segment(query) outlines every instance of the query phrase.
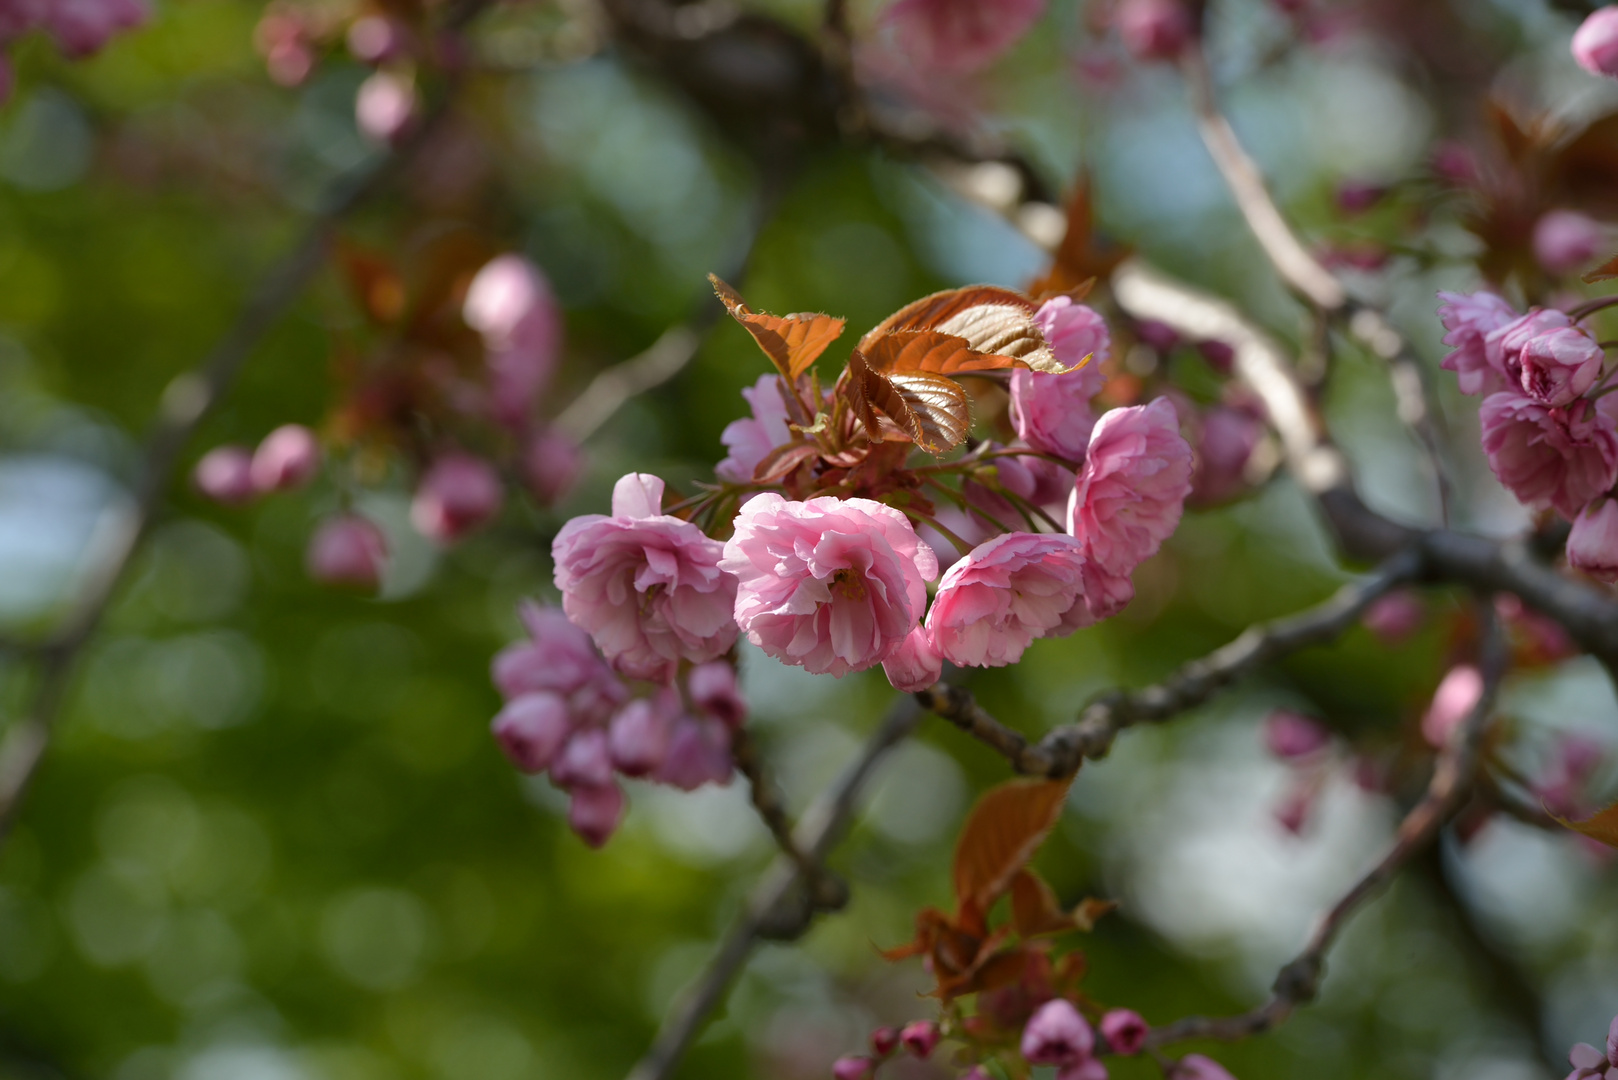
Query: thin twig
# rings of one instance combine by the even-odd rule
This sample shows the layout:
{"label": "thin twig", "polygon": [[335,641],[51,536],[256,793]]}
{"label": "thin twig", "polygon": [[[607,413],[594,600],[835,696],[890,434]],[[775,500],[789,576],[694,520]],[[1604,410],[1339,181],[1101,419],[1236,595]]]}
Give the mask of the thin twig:
{"label": "thin twig", "polygon": [[581,443],[592,435],[630,399],[668,381],[682,370],[696,353],[701,340],[698,333],[689,326],[679,325],[667,329],[652,345],[636,356],[616,364],[597,375],[581,394],[555,420],[555,429],[575,443]]}
{"label": "thin twig", "polygon": [[1185,665],[1158,684],[1134,691],[1110,693],[1085,708],[1077,723],[1056,728],[1035,744],[991,716],[961,687],[940,683],[915,695],[922,706],[999,751],[1021,773],[1053,777],[1072,776],[1086,759],[1104,757],[1119,732],[1138,723],[1167,720],[1209,700],[1216,692],[1270,662],[1310,646],[1331,641],[1350,628],[1376,599],[1419,576],[1422,564],[1418,551],[1403,551],[1366,578],[1346,585],[1325,602],[1299,613],[1249,628],[1229,644]]}
{"label": "thin twig", "polygon": [[1489,604],[1479,604],[1485,626],[1481,663],[1485,691],[1467,718],[1456,730],[1440,754],[1432,778],[1422,798],[1401,821],[1393,844],[1380,861],[1358,880],[1321,918],[1303,950],[1279,972],[1269,1000],[1255,1009],[1234,1016],[1214,1018],[1189,1017],[1153,1030],[1148,1045],[1158,1047],[1195,1039],[1238,1040],[1270,1030],[1288,1018],[1296,1008],[1315,1000],[1324,971],[1326,955],[1352,915],[1384,888],[1399,871],[1436,839],[1442,827],[1463,803],[1472,786],[1482,740],[1508,660],[1506,641]]}
{"label": "thin twig", "polygon": [[[785,939],[801,935],[812,919],[812,911],[794,910],[793,900],[802,877],[799,867],[783,856],[771,867],[751,895],[701,976],[671,1010],[651,1047],[628,1075],[628,1080],[667,1080],[712,1012],[720,1005],[727,989],[759,940],[767,938]],[[824,859],[840,840],[855,811],[859,797],[881,760],[916,728],[924,714],[908,697],[894,706],[844,774],[825,791],[805,815],[796,832],[797,845],[818,862]]]}
{"label": "thin twig", "polygon": [[751,802],[780,850],[796,867],[810,894],[812,902],[818,911],[840,910],[848,901],[848,886],[829,872],[806,850],[798,844],[780,791],[769,774],[761,753],[747,726],[737,726],[732,733],[732,756],[739,770],[749,782]]}
{"label": "thin twig", "polygon": [[[268,330],[284,315],[324,263],[340,222],[357,207],[378,193],[429,140],[449,109],[460,81],[452,78],[427,116],[392,152],[384,153],[335,181],[295,247],[262,278],[236,319],[198,368],[172,382],[162,397],[155,426],[147,442],[132,509],[116,520],[76,603],[43,647],[37,683],[27,710],[7,728],[0,742],[0,837],[6,833],[47,748],[82,649],[98,627],[142,543],[157,518],[183,450],[200,425],[230,389],[241,368]],[[467,0],[445,20],[448,27],[462,27],[485,6],[488,0]]]}

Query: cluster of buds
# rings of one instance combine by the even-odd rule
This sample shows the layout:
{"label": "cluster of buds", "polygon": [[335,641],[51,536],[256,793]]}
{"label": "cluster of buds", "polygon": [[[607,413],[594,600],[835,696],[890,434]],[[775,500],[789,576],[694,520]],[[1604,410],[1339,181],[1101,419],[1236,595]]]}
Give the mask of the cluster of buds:
{"label": "cluster of buds", "polygon": [[[39,30],[49,35],[62,53],[70,58],[82,58],[98,52],[115,34],[135,28],[144,22],[150,13],[145,0],[0,0],[0,50],[30,31]],[[8,98],[15,80],[8,56],[0,51],[0,103]]]}
{"label": "cluster of buds", "polygon": [[707,783],[728,784],[732,773],[731,732],[744,722],[748,709],[737,688],[735,670],[727,660],[715,660],[692,667],[685,673],[684,690],[661,680],[648,683],[640,696],[609,666],[588,635],[557,608],[528,604],[520,611],[530,637],[503,650],[493,661],[493,680],[507,703],[491,724],[496,740],[515,766],[526,773],[548,773],[553,784],[570,794],[569,824],[590,846],[602,846],[621,823],[626,801],[614,774],[666,784],[688,791]]}
{"label": "cluster of buds", "polygon": [[870,1080],[884,1063],[903,1054],[918,1060],[928,1060],[938,1044],[942,1034],[938,1025],[932,1021],[917,1020],[900,1027],[881,1027],[872,1032],[869,1040],[871,1051],[870,1055],[846,1055],[837,1059],[832,1066],[833,1080]]}
{"label": "cluster of buds", "polygon": [[1468,294],[1441,293],[1440,317],[1448,331],[1444,341],[1455,349],[1441,364],[1456,373],[1463,393],[1485,396],[1480,409],[1483,447],[1495,476],[1524,504],[1535,509],[1553,508],[1574,523],[1566,548],[1570,565],[1604,581],[1618,581],[1618,506],[1610,496],[1618,475],[1618,409],[1605,394],[1604,349],[1578,321],[1558,309],[1534,308],[1522,315],[1492,292]]}
{"label": "cluster of buds", "polygon": [[1565,1080],[1618,1080],[1618,1018],[1615,1018],[1609,1028],[1604,1049],[1583,1043],[1577,1044],[1570,1051],[1569,1060],[1574,1069]]}

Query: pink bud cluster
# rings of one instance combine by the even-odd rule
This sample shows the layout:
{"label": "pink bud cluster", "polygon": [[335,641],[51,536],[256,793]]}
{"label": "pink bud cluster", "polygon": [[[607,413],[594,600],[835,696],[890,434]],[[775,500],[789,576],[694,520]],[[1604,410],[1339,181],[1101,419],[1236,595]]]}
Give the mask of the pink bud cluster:
{"label": "pink bud cluster", "polygon": [[1583,1043],[1576,1044],[1569,1053],[1569,1060],[1574,1069],[1565,1080],[1618,1080],[1618,1018],[1614,1018],[1609,1028],[1604,1049]]}
{"label": "pink bud cluster", "polygon": [[1606,581],[1618,580],[1618,511],[1608,496],[1618,478],[1618,414],[1602,392],[1605,352],[1590,334],[1560,310],[1536,308],[1520,315],[1494,293],[1441,294],[1440,317],[1448,332],[1444,339],[1454,350],[1441,364],[1456,373],[1463,393],[1486,395],[1480,409],[1483,447],[1495,476],[1524,504],[1535,509],[1553,508],[1575,523],[1566,548],[1570,564]]}
{"label": "pink bud cluster", "polygon": [[[72,58],[82,58],[97,52],[116,34],[137,27],[147,19],[150,11],[145,0],[0,0],[0,50],[33,29],[49,34],[62,54]],[[0,102],[9,96],[14,78],[9,59],[0,51]]]}
{"label": "pink bud cluster", "polygon": [[507,647],[493,660],[493,679],[507,703],[491,724],[496,739],[514,765],[527,773],[544,773],[570,796],[569,824],[590,846],[602,846],[620,824],[626,801],[616,776],[642,778],[691,791],[706,783],[727,784],[731,776],[730,731],[744,722],[748,709],[737,688],[734,669],[725,660],[701,664],[688,671],[684,697],[674,685],[653,686],[645,696],[633,696],[630,688],[608,665],[589,637],[558,608],[526,604],[521,613],[530,639]]}

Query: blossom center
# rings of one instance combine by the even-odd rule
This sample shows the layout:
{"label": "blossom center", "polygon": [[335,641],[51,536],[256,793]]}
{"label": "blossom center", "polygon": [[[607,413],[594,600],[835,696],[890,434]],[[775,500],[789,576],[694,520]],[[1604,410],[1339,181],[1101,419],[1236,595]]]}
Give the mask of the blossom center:
{"label": "blossom center", "polygon": [[833,576],[831,588],[838,595],[847,600],[860,601],[866,599],[867,589],[863,574],[856,568],[846,568],[836,571]]}

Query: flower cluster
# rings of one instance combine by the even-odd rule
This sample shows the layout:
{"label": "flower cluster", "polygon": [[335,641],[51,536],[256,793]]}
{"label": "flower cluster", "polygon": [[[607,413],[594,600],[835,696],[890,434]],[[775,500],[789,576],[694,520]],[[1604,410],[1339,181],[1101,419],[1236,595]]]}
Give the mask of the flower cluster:
{"label": "flower cluster", "polygon": [[1463,393],[1485,396],[1480,409],[1483,447],[1495,475],[1526,507],[1555,510],[1574,522],[1567,549],[1569,564],[1606,581],[1618,580],[1618,511],[1609,496],[1618,475],[1618,413],[1604,393],[1604,349],[1579,323],[1561,310],[1537,308],[1521,315],[1494,293],[1441,294],[1440,318],[1448,332],[1443,340],[1454,349],[1441,364],[1456,373]]}
{"label": "flower cluster", "polygon": [[[116,34],[140,26],[150,14],[146,0],[0,0],[0,50],[33,29],[43,31],[51,37],[59,50],[68,57],[81,58],[97,52]],[[0,103],[9,97],[15,77],[8,58],[0,51]]]}
{"label": "flower cluster", "polygon": [[734,669],[724,660],[701,664],[688,673],[685,698],[673,685],[658,685],[642,696],[633,696],[630,688],[609,666],[588,635],[557,608],[529,604],[521,612],[530,639],[509,646],[493,660],[492,678],[507,703],[491,724],[496,739],[514,765],[527,773],[548,773],[552,782],[570,794],[569,824],[591,846],[603,845],[621,822],[626,800],[614,774],[647,779],[691,791],[706,783],[727,784],[731,775],[730,730],[744,721],[747,710],[737,688]]}
{"label": "flower cluster", "polygon": [[1576,1044],[1569,1053],[1569,1060],[1574,1069],[1565,1080],[1611,1080],[1618,1077],[1618,1017],[1615,1017],[1609,1028],[1604,1049],[1583,1043]]}

